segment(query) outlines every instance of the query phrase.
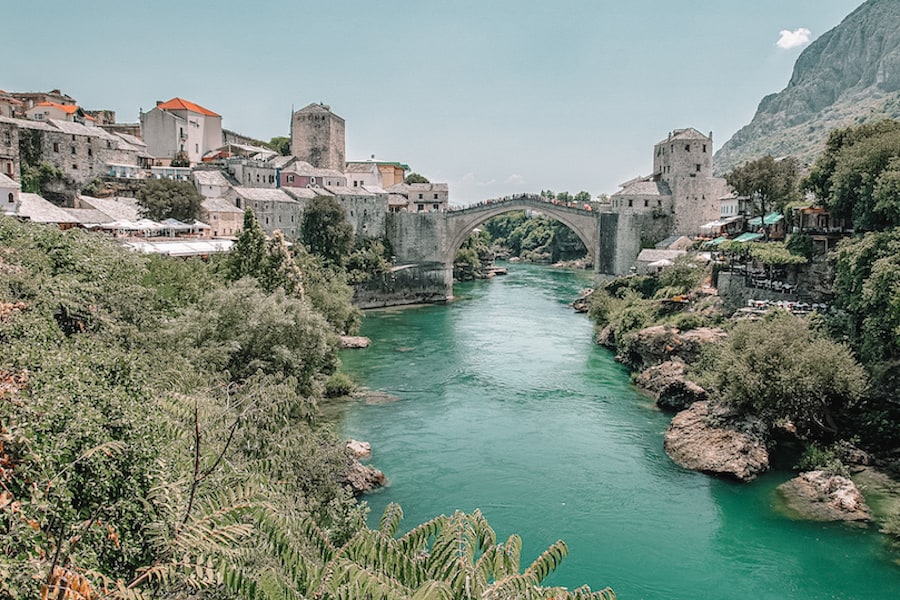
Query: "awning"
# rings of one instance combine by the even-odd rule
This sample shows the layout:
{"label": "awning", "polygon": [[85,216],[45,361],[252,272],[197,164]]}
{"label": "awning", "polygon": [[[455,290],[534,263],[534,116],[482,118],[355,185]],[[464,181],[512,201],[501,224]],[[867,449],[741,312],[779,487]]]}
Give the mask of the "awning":
{"label": "awning", "polygon": [[730,238],[726,237],[728,236],[723,236],[716,238],[705,243],[704,246],[717,246]]}
{"label": "awning", "polygon": [[775,212],[765,215],[761,220],[760,217],[755,217],[749,220],[748,223],[751,226],[759,226],[763,223],[766,225],[773,225],[779,222],[785,217],[780,213]]}
{"label": "awning", "polygon": [[738,242],[747,242],[755,240],[763,237],[763,234],[757,233],[748,233],[750,232],[739,235],[741,236],[736,237],[733,241]]}

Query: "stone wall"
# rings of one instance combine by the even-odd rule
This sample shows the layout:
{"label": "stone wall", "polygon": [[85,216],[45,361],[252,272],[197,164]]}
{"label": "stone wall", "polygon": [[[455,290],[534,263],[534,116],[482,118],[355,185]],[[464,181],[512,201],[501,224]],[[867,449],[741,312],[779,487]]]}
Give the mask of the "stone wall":
{"label": "stone wall", "polygon": [[430,262],[402,266],[380,276],[369,282],[356,285],[353,302],[357,306],[364,309],[392,306],[446,302],[452,293],[452,270],[441,263]]}
{"label": "stone wall", "polygon": [[20,176],[19,141],[19,130],[17,126],[11,123],[0,120],[0,173],[17,181],[19,180]]}
{"label": "stone wall", "polygon": [[719,272],[717,280],[717,286],[718,294],[721,298],[726,309],[733,311],[747,306],[747,300],[796,301],[800,300],[797,294],[788,294],[754,287],[746,286],[744,275],[727,272]]}
{"label": "stone wall", "polygon": [[396,257],[396,264],[410,264],[417,263],[438,262],[443,255],[443,246],[446,236],[446,222],[444,217],[446,213],[402,213],[389,213],[385,215],[385,227],[386,235]]}

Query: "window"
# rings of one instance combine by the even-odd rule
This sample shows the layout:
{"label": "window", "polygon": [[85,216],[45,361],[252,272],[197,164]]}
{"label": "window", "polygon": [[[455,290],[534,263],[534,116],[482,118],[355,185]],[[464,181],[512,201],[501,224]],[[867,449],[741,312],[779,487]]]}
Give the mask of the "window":
{"label": "window", "polygon": [[634,200],[630,199],[628,201],[628,207],[632,207],[633,205],[633,201]]}
{"label": "window", "polygon": [[661,207],[661,200],[658,199],[657,202],[657,207]]}
{"label": "window", "polygon": [[702,146],[702,152],[705,153],[707,152],[707,146],[708,145],[704,144]]}
{"label": "window", "polygon": [[438,200],[438,195],[436,192],[433,197],[434,200]]}
{"label": "window", "polygon": [[8,196],[8,202],[10,203],[14,203],[14,197],[13,193],[9,193]]}
{"label": "window", "polygon": [[645,199],[644,202],[644,206],[645,208],[649,206],[649,200]]}
{"label": "window", "polygon": [[696,172],[701,172],[701,164],[696,164]]}
{"label": "window", "polygon": [[72,168],[73,170],[77,170],[78,168],[77,164],[72,164]]}
{"label": "window", "polygon": [[437,211],[439,208],[439,204],[433,204],[432,206],[433,210]]}
{"label": "window", "polygon": [[87,153],[87,154],[89,157],[92,156],[92,148],[88,148]]}
{"label": "window", "polygon": [[423,199],[423,193],[419,193],[418,195],[418,199],[420,200]]}
{"label": "window", "polygon": [[106,144],[107,148],[107,149],[111,149],[112,145],[111,146],[111,141],[107,140]]}
{"label": "window", "polygon": [[76,154],[76,148],[75,146],[71,146],[71,154],[74,155]]}
{"label": "window", "polygon": [[417,210],[421,212],[422,211],[424,211],[424,205],[422,204],[418,204],[417,206]]}
{"label": "window", "polygon": [[195,153],[199,153],[199,145],[197,144],[195,144]]}
{"label": "window", "polygon": [[59,144],[58,142],[54,142],[53,145],[53,151],[58,153],[59,151]]}
{"label": "window", "polygon": [[684,148],[686,152],[690,152],[690,144],[686,144]]}

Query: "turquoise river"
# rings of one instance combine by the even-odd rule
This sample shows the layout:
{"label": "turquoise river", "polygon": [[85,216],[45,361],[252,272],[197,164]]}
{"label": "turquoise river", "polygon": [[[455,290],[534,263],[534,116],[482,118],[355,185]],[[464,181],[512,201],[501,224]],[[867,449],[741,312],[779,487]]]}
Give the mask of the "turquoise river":
{"label": "turquoise river", "polygon": [[388,502],[401,503],[407,528],[442,513],[480,508],[501,539],[518,532],[523,538],[523,566],[558,538],[567,541],[570,555],[546,583],[576,587],[587,582],[594,590],[610,585],[621,599],[900,599],[900,571],[876,529],[794,521],[778,512],[774,488],[790,477],[784,472],[770,473],[747,485],[724,481],[679,468],[662,452],[663,434],[670,418],[631,385],[628,373],[608,351],[593,344],[590,320],[566,306],[591,280],[584,274],[526,265],[511,265],[509,275],[455,287],[456,300],[448,305],[372,311],[365,316],[361,333],[373,339],[370,349],[343,352],[344,368],[363,386],[390,394],[394,399],[351,402],[344,408],[342,434],[372,443],[374,465],[389,475],[390,487],[367,497],[374,527]]}

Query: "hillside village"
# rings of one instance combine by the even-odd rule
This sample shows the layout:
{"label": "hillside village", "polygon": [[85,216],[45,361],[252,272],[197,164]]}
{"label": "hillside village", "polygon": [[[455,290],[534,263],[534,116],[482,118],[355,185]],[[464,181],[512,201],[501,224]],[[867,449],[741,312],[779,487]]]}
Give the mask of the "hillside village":
{"label": "hillside village", "polygon": [[[312,104],[295,112],[291,120],[290,156],[284,156],[250,138],[222,128],[222,115],[190,101],[176,97],[140,114],[139,123],[118,123],[112,110],[83,110],[74,98],[58,90],[42,93],[0,92],[0,189],[4,213],[35,222],[55,224],[62,228],[82,227],[140,240],[133,243],[142,250],[185,256],[227,250],[240,229],[244,210],[251,207],[267,235],[279,229],[289,241],[297,239],[304,206],[315,196],[333,196],[343,205],[357,236],[375,238],[384,235],[384,215],[389,212],[426,212],[447,210],[449,195],[447,183],[403,183],[411,168],[404,163],[376,160],[345,161],[345,122],[326,105]],[[153,178],[191,181],[204,198],[198,222],[153,222],[143,218],[134,198],[140,187]],[[62,174],[42,195],[22,189],[21,173],[24,166],[38,167],[49,163]]]}

